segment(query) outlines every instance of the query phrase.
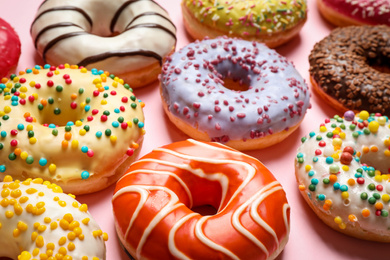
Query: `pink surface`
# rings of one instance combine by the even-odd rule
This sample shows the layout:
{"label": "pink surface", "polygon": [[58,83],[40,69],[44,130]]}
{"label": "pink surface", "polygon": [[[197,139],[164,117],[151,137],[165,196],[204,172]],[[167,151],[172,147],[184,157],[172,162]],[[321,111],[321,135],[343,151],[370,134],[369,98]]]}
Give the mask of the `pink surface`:
{"label": "pink surface", "polygon": [[[338,112],[314,95],[312,95],[312,108],[308,112],[300,127],[285,141],[272,147],[262,150],[247,153],[257,158],[265,164],[282,184],[285,189],[291,208],[291,227],[290,240],[278,259],[317,259],[373,259],[388,256],[388,245],[379,243],[364,241],[349,237],[330,229],[318,219],[305,202],[299,193],[294,174],[294,160],[297,148],[300,144],[300,138],[314,129],[327,117],[331,117]],[[156,147],[188,138],[182,133],[168,120],[162,109],[158,88],[158,82],[134,91],[136,96],[146,103],[144,111],[146,116],[146,134],[141,156],[149,152]],[[42,61],[36,53],[29,32],[30,26],[41,0],[0,0],[0,16],[14,26],[19,35],[22,42],[22,52],[17,71],[32,67],[36,64],[44,65]],[[295,64],[297,69],[308,82],[309,80],[308,65],[308,56],[314,44],[328,34],[333,27],[320,17],[314,0],[308,0],[309,11],[308,19],[299,36],[295,38],[287,44],[276,49],[281,54],[285,56]],[[77,196],[78,200],[89,205],[89,210],[105,232],[109,233],[109,239],[107,243],[107,260],[129,259],[120,246],[115,232],[111,201],[114,185],[102,191],[91,195]],[[180,8],[180,0],[155,0],[169,11],[173,21],[178,29],[177,38],[178,36],[177,49],[192,41],[185,31],[183,26]]]}

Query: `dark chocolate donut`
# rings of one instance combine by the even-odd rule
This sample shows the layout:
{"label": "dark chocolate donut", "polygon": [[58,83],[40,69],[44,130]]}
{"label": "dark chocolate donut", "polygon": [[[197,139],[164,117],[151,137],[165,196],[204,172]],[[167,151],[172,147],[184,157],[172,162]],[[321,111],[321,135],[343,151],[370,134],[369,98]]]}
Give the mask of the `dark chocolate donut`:
{"label": "dark chocolate donut", "polygon": [[331,34],[316,44],[315,45],[309,57],[311,80],[314,88],[321,97],[328,101],[337,109],[342,111],[351,110],[357,111],[364,110],[381,113],[385,115],[390,115],[390,28],[381,24],[381,26],[354,26],[339,28],[332,31]]}

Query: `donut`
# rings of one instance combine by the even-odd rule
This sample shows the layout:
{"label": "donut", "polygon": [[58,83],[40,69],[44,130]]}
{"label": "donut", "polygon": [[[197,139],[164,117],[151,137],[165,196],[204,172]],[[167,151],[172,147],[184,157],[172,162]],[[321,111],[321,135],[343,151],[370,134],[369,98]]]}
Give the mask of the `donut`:
{"label": "donut", "polygon": [[16,179],[23,180],[29,178],[40,178],[57,184],[67,193],[77,194],[90,193],[100,190],[114,183],[135,159],[139,152],[145,132],[144,128],[143,103],[137,100],[128,84],[124,84],[122,80],[109,73],[94,69],[90,71],[85,68],[65,64],[57,67],[48,65],[35,67],[3,79],[0,85],[0,180],[7,174]]}
{"label": "donut", "polygon": [[[273,259],[281,252],[288,239],[290,222],[289,218],[290,210],[283,188],[266,167],[256,159],[218,143],[210,143],[191,140],[187,140],[170,144],[154,150],[131,165],[128,171],[117,183],[112,201],[116,230],[121,242],[129,253],[136,259]],[[216,209],[216,213],[211,215],[203,215],[191,209],[207,205]]]}
{"label": "donut", "polygon": [[162,7],[152,0],[121,0],[117,1],[95,0],[87,0],[83,1],[73,0],[64,1],[60,0],[45,0],[39,8],[31,27],[31,35],[37,51],[42,57],[45,63],[56,65],[68,63],[83,66],[89,69],[95,68],[109,71],[128,83],[134,88],[146,85],[156,80],[160,72],[164,57],[174,51],[176,43],[176,29],[168,14]]}
{"label": "donut", "polygon": [[279,54],[260,43],[222,37],[214,39],[206,39],[200,42],[191,43],[169,57],[163,67],[160,78],[160,86],[164,109],[170,120],[181,130],[194,139],[206,141],[218,141],[239,150],[247,150],[264,148],[282,141],[298,127],[310,105],[310,95],[307,85],[292,64]]}
{"label": "donut", "polygon": [[7,76],[9,72],[15,69],[18,63],[21,52],[21,43],[18,35],[12,26],[4,20],[0,18],[0,79]]}
{"label": "donut", "polygon": [[390,134],[388,117],[377,113],[370,114],[366,111],[362,111],[356,114],[352,111],[346,111],[343,117],[337,116],[326,120],[318,128],[302,138],[302,144],[298,149],[295,161],[295,171],[300,191],[307,202],[321,220],[334,229],[348,235],[362,239],[384,242],[390,242],[390,218],[389,214],[390,186],[389,178]]}
{"label": "donut", "polygon": [[101,230],[88,211],[88,205],[79,203],[72,195],[65,195],[59,186],[50,183],[39,178],[22,181],[14,180],[8,174],[0,184],[1,199],[0,204],[0,258],[25,260],[34,259],[69,259],[91,260],[106,259],[105,241],[109,238],[107,234]]}
{"label": "donut", "polygon": [[390,77],[388,63],[390,56],[390,51],[387,49],[390,44],[390,27],[384,26],[352,26],[334,29],[329,35],[315,45],[309,57],[310,67],[310,76],[313,88],[326,102],[339,111],[344,112],[350,110],[357,112],[364,110],[380,113],[386,115],[390,115],[390,105],[389,101],[390,91]]}
{"label": "donut", "polygon": [[387,0],[353,0],[355,1],[347,0],[317,0],[318,7],[323,17],[331,23],[337,26],[362,25],[390,25],[390,2]]}
{"label": "donut", "polygon": [[270,0],[266,1],[260,0],[243,1],[243,0],[216,1],[208,0],[201,1],[187,0],[182,0],[182,6],[183,22],[188,33],[195,39],[202,40],[207,36],[213,38],[225,35],[251,41],[257,41],[265,43],[268,47],[273,48],[281,45],[288,41],[299,33],[307,19],[307,5],[306,0]]}

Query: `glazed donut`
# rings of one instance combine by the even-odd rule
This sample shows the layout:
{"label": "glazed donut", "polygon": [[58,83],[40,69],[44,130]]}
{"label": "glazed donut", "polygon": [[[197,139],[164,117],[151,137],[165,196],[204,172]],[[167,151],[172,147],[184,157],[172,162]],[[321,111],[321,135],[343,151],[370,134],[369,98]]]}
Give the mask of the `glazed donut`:
{"label": "glazed donut", "polygon": [[1,199],[0,204],[0,258],[5,257],[22,260],[37,259],[78,259],[82,260],[93,259],[106,259],[106,250],[104,242],[108,240],[108,235],[101,230],[88,211],[88,206],[75,200],[74,196],[64,194],[59,186],[46,182],[39,178],[35,179],[28,179],[22,182],[17,180],[13,181],[11,176],[7,175],[0,184]]}
{"label": "glazed donut", "polygon": [[360,25],[390,25],[390,2],[387,0],[353,0],[355,1],[347,0],[317,0],[319,10],[325,19],[326,19],[331,23],[337,26]]}
{"label": "glazed donut", "polygon": [[182,0],[182,6],[183,20],[187,32],[194,38],[200,40],[206,37],[214,38],[225,35],[251,41],[257,41],[265,43],[268,47],[273,48],[283,44],[298,34],[306,21],[307,17],[307,7],[306,0],[288,0],[284,1],[278,0],[270,0],[266,1],[258,0],[244,1],[240,0],[220,1],[216,0],[214,1],[208,0],[204,1]]}
{"label": "glazed donut", "polygon": [[161,92],[164,109],[172,122],[181,130],[193,138],[205,141],[218,141],[239,150],[246,150],[263,148],[280,142],[295,130],[303,118],[309,105],[310,97],[307,85],[292,64],[276,52],[259,43],[227,38],[218,38],[189,44],[178,52],[169,57],[163,67],[160,78]]}
{"label": "glazed donut", "polygon": [[45,0],[39,8],[31,28],[31,33],[36,49],[46,63],[57,65],[67,63],[83,66],[89,69],[95,68],[109,71],[128,83],[134,88],[148,84],[156,80],[161,68],[164,57],[174,51],[176,40],[176,29],[165,10],[152,0],[115,0],[111,1],[101,0],[86,0],[82,1],[74,0]]}
{"label": "glazed donut", "polygon": [[344,112],[350,110],[357,112],[361,110],[366,110],[372,112],[377,112],[386,115],[390,115],[390,101],[389,103],[390,89],[386,86],[390,86],[390,77],[388,63],[390,56],[390,51],[387,49],[390,44],[390,27],[384,26],[352,26],[334,29],[328,36],[315,45],[309,57],[311,81],[314,89],[328,104],[340,111]]}
{"label": "glazed donut", "polygon": [[7,76],[9,72],[15,69],[18,63],[21,52],[21,43],[18,35],[12,26],[2,19],[0,17],[0,79]]}
{"label": "glazed donut", "polygon": [[[287,242],[289,233],[289,218],[290,210],[283,188],[264,165],[254,158],[217,143],[208,143],[190,140],[174,143],[158,148],[131,165],[130,169],[117,183],[112,202],[117,233],[122,243],[129,253],[137,259],[274,259],[281,251]],[[218,211],[213,215],[202,215],[193,211],[192,208],[211,204]]]}
{"label": "glazed donut", "polygon": [[390,232],[388,228],[390,224],[389,208],[390,192],[389,171],[390,167],[389,160],[390,133],[388,117],[377,114],[369,114],[366,110],[355,115],[353,111],[346,111],[343,118],[339,116],[325,120],[325,123],[321,124],[318,130],[311,132],[306,136],[302,138],[302,144],[298,149],[295,165],[296,169],[296,176],[301,194],[319,217],[328,225],[336,230],[357,238],[385,242],[390,242]]}
{"label": "glazed donut", "polygon": [[4,78],[0,85],[0,97],[1,101],[0,112],[0,179],[6,174],[21,180],[28,178],[41,178],[60,185],[66,193],[78,194],[89,193],[103,189],[116,181],[125,171],[138,154],[143,141],[144,129],[143,103],[136,99],[128,85],[121,80],[106,72],[66,65],[58,67],[47,65],[42,68],[38,66],[15,75],[8,79]]}

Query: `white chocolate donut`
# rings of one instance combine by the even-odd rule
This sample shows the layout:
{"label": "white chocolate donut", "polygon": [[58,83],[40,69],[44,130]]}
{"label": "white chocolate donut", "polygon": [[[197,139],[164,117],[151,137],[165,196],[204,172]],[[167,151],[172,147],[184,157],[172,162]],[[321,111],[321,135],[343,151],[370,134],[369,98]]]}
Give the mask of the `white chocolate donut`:
{"label": "white chocolate donut", "polygon": [[319,131],[309,133],[309,135],[302,138],[302,144],[299,148],[296,160],[296,175],[302,195],[318,216],[328,225],[336,230],[358,238],[384,242],[390,242],[390,218],[389,214],[390,188],[389,176],[390,162],[390,133],[388,117],[362,111],[356,115],[351,111],[347,111],[343,118],[338,116],[327,120],[319,126]]}
{"label": "white chocolate donut", "polygon": [[136,158],[143,140],[144,128],[143,103],[136,99],[128,85],[124,84],[122,80],[102,71],[90,70],[64,65],[57,67],[47,65],[43,68],[37,66],[9,79],[4,78],[0,85],[0,180],[7,174],[12,176],[16,179],[23,180],[27,178],[41,178],[60,185],[65,192],[75,194],[89,193],[100,190],[115,182],[125,171],[130,164]]}
{"label": "white chocolate donut", "polygon": [[11,176],[5,176],[4,181],[0,183],[0,257],[23,260],[37,259],[74,260],[101,260],[106,258],[105,242],[108,238],[107,234],[102,232],[97,224],[88,211],[87,205],[78,203],[73,196],[64,194],[59,186],[46,182],[41,179],[29,179],[22,182],[12,180]]}
{"label": "white chocolate donut", "polygon": [[85,0],[81,1],[75,0],[46,0],[40,7],[31,28],[31,33],[36,49],[46,63],[57,65],[67,63],[80,65],[90,69],[95,68],[107,70],[129,83],[133,88],[145,85],[155,80],[160,71],[163,58],[174,50],[176,42],[176,29],[165,10],[152,0]]}

